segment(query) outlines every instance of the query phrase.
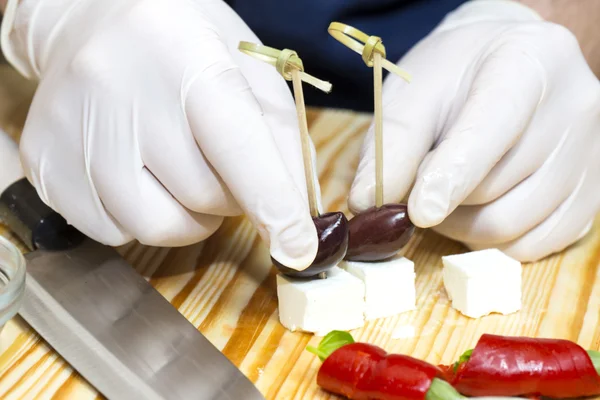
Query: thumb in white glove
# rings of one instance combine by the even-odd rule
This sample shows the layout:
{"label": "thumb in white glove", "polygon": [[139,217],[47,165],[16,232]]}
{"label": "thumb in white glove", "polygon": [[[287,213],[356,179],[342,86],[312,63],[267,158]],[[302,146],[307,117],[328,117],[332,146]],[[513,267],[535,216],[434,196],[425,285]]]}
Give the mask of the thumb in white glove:
{"label": "thumb in white glove", "polygon": [[221,1],[94,0],[70,1],[10,1],[2,29],[2,43],[7,57],[24,75],[41,80],[22,135],[21,152],[25,172],[45,202],[91,238],[114,246],[136,239],[147,245],[182,246],[205,239],[219,227],[223,217],[246,213],[268,243],[273,257],[291,268],[304,269],[313,261],[318,247],[316,230],[309,213],[295,106],[288,87],[274,69],[240,53],[236,47],[241,40],[259,42],[246,25]]}
{"label": "thumb in white glove", "polygon": [[[408,53],[398,64],[414,76],[410,85],[390,74],[384,86],[384,176],[385,202],[397,202],[407,198],[410,218],[418,227],[430,227],[475,249],[496,247],[523,261],[532,261],[561,250],[580,238],[589,228],[600,207],[600,193],[596,188],[600,175],[600,85],[588,66],[573,35],[565,28],[542,20],[531,10],[515,2],[496,0],[480,0],[467,3],[446,18],[437,29]],[[366,138],[359,167],[349,198],[350,208],[359,212],[374,203],[374,152],[371,128]]]}

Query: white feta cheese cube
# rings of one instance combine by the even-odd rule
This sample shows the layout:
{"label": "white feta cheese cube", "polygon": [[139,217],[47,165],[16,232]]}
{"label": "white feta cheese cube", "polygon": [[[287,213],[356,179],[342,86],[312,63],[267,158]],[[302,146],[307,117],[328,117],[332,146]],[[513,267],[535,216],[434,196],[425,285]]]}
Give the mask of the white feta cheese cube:
{"label": "white feta cheese cube", "polygon": [[443,265],[443,280],[446,291],[452,303],[452,307],[468,317],[477,318],[493,313],[498,313],[506,315],[519,311],[521,307],[522,266],[520,262],[509,257],[497,249],[487,249],[468,253],[446,256],[442,257]]}
{"label": "white feta cheese cube", "polygon": [[364,326],[365,294],[365,286],[363,282],[337,266],[327,271],[327,278],[300,279],[288,277],[281,274],[277,275],[277,291],[279,306],[279,319],[283,326],[292,331],[302,331],[314,333],[318,336],[323,336],[333,330],[352,330]]}
{"label": "white feta cheese cube", "polygon": [[416,309],[415,276],[414,262],[404,257],[397,256],[389,260],[377,262],[368,262],[348,261],[341,264],[344,269],[365,283],[365,301],[366,305],[365,316],[366,320],[372,320],[391,316]]}

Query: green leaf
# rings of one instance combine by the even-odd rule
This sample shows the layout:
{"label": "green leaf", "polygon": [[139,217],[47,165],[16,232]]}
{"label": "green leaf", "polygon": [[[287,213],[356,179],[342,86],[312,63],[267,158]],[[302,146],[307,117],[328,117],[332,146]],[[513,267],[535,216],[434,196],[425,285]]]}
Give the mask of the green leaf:
{"label": "green leaf", "polygon": [[460,365],[468,361],[472,355],[473,349],[469,349],[471,350],[468,350],[461,355],[458,361],[454,363],[454,372],[458,372],[457,371]]}
{"label": "green leaf", "polygon": [[597,373],[600,375],[600,351],[588,350],[587,352],[595,368]]}
{"label": "green leaf", "polygon": [[306,350],[316,355],[323,361],[336,350],[348,344],[354,343],[354,340],[350,333],[343,331],[333,331],[329,333],[322,339],[317,348],[311,346],[307,346]]}
{"label": "green leaf", "polygon": [[464,399],[467,398],[463,396],[447,382],[438,378],[434,378],[426,394],[426,400],[445,400]]}

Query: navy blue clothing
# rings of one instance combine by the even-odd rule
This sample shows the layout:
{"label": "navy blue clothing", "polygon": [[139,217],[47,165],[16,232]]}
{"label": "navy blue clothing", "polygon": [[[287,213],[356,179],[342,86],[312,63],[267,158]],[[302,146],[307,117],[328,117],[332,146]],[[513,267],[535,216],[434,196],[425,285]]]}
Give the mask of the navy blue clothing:
{"label": "navy blue clothing", "polygon": [[328,23],[336,21],[350,25],[368,34],[381,37],[386,48],[387,58],[395,63],[414,45],[431,31],[447,13],[455,9],[467,0],[225,0],[257,35],[265,45],[277,48],[289,48],[295,50],[303,61],[306,71],[321,79],[329,81],[334,85],[331,94],[325,94],[307,85],[304,92],[306,101],[309,105],[351,109],[361,111],[373,111],[373,86],[372,69],[365,65],[360,56],[330,36],[327,31]]}

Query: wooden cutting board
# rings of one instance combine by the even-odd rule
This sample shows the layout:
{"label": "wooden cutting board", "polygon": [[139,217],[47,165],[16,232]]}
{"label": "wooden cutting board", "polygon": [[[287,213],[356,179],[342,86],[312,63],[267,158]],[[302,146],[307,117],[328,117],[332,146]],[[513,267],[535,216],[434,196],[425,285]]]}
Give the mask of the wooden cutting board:
{"label": "wooden cutting board", "polygon": [[[320,361],[304,348],[309,344],[317,345],[319,339],[307,334],[289,332],[278,323],[275,276],[267,250],[253,228],[244,217],[228,219],[217,233],[204,243],[183,248],[170,249],[146,247],[134,243],[119,249],[126,259],[257,385],[267,399],[320,399],[333,398],[319,390],[314,382]],[[463,247],[430,231],[420,231],[406,248],[405,255],[416,263],[418,310],[401,315],[368,323],[364,328],[353,332],[356,339],[380,345],[389,351],[409,354],[434,363],[455,361],[463,351],[473,346],[483,332],[490,333],[571,339],[588,349],[600,349],[600,232],[597,225],[586,238],[568,250],[537,263],[525,265],[523,279],[523,310],[511,316],[494,315],[475,320],[464,317],[450,308],[441,280],[441,256],[466,251]],[[0,337],[0,399],[90,399],[102,397],[62,360],[19,316],[7,324]],[[309,114],[311,132],[318,150],[318,168],[325,209],[347,211],[346,198],[356,166],[361,141],[370,121],[369,116],[345,112],[312,110]],[[0,121],[5,126],[19,126],[24,116],[17,113],[8,121]],[[5,228],[0,227],[0,233],[16,240]]]}

